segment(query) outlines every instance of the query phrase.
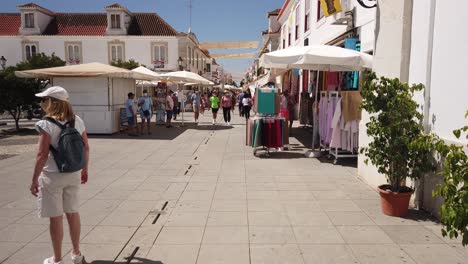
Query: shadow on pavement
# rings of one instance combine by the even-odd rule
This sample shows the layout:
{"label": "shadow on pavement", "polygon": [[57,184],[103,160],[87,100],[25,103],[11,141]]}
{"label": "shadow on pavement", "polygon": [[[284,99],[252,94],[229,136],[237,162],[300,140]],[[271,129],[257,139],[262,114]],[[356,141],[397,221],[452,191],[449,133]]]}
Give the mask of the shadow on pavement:
{"label": "shadow on pavement", "polygon": [[182,122],[175,122],[171,128],[167,128],[166,126],[162,125],[155,125],[153,122],[151,125],[151,135],[146,134],[137,136],[129,136],[126,131],[110,135],[88,134],[89,138],[98,139],[122,139],[145,140],[172,140],[176,138],[182,134],[187,130],[213,130],[215,131],[231,129],[234,128],[231,126],[219,125],[213,125],[210,123],[205,123],[185,122],[182,126]]}

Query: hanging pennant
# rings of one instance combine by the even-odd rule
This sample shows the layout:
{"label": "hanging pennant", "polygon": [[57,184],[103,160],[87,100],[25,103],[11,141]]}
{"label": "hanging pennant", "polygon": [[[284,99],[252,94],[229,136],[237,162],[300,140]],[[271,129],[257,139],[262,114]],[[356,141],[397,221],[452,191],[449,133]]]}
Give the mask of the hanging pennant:
{"label": "hanging pennant", "polygon": [[341,1],[339,0],[320,0],[321,6],[325,16],[327,17],[340,12],[342,11]]}

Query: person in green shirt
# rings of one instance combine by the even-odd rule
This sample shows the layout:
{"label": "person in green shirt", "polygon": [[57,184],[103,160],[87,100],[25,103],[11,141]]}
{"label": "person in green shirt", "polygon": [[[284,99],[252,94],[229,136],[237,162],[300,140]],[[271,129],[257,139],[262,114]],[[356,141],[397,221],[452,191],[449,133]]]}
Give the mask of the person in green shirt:
{"label": "person in green shirt", "polygon": [[214,91],[212,95],[209,100],[210,100],[211,104],[212,113],[213,117],[213,122],[212,120],[213,125],[216,124],[217,115],[219,108],[220,99],[219,99],[217,91]]}

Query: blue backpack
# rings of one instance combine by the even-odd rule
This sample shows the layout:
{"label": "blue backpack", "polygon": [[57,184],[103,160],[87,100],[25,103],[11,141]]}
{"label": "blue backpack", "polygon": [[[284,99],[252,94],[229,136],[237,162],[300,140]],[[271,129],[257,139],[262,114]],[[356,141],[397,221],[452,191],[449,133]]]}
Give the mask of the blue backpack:
{"label": "blue backpack", "polygon": [[50,149],[53,155],[58,168],[61,173],[69,173],[78,171],[82,169],[85,165],[85,148],[83,139],[79,132],[75,128],[75,120],[68,122],[63,125],[53,118],[47,117],[44,119],[58,126],[61,130],[59,137],[58,146],[56,150],[51,144]]}

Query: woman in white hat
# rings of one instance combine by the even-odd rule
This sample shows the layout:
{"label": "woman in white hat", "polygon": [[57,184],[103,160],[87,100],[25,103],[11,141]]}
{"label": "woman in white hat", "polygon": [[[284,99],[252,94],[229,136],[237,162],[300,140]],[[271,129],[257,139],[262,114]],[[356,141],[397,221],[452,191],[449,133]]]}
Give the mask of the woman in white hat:
{"label": "woman in white hat", "polygon": [[73,249],[71,253],[72,264],[83,264],[83,256],[80,251],[79,243],[81,226],[80,222],[78,193],[80,184],[85,184],[88,179],[88,167],[89,149],[87,136],[82,119],[74,114],[67,91],[63,87],[53,86],[35,96],[42,98],[41,105],[46,114],[46,118],[36,123],[36,128],[40,134],[39,139],[39,147],[30,190],[33,195],[38,197],[39,217],[50,219],[50,232],[54,254],[53,256],[44,260],[43,264],[63,264],[62,257],[63,223],[63,213],[67,217]]}

